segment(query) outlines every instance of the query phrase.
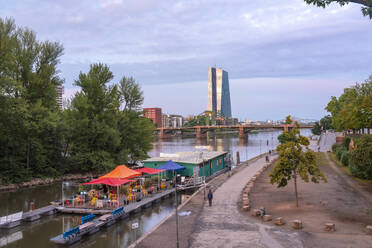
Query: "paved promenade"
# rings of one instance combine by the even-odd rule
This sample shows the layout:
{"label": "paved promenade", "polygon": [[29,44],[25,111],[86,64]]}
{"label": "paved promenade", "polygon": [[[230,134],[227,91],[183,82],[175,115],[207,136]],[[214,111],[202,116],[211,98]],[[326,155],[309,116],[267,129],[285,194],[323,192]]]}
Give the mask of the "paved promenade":
{"label": "paved promenade", "polygon": [[289,232],[262,224],[258,224],[254,223],[240,213],[237,204],[240,199],[242,191],[250,177],[254,176],[265,164],[265,159],[262,158],[240,170],[232,176],[214,192],[213,204],[212,208],[205,204],[200,215],[200,218],[196,226],[196,229],[192,235],[191,247],[273,247],[277,248],[294,247],[303,247],[297,232]]}

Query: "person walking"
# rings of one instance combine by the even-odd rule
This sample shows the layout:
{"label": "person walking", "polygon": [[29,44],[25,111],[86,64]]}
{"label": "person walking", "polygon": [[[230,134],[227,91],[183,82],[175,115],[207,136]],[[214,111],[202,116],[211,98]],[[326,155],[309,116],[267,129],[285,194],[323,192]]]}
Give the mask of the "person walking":
{"label": "person walking", "polygon": [[212,204],[213,194],[210,188],[208,195],[209,205],[211,208]]}

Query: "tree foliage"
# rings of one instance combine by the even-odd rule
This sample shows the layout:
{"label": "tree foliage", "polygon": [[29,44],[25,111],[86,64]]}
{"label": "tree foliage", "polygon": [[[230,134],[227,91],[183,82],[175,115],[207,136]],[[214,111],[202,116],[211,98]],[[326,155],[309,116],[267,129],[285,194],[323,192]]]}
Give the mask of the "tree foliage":
{"label": "tree foliage", "polygon": [[320,135],[322,130],[328,130],[333,129],[332,124],[332,119],[330,115],[327,115],[320,119],[320,121],[315,123],[315,124],[312,130],[312,133],[316,135]]}
{"label": "tree foliage", "polygon": [[339,131],[346,130],[357,130],[367,128],[369,129],[372,128],[372,75],[364,83],[360,84],[357,83],[353,86],[349,88],[345,88],[343,94],[338,98],[332,95],[331,101],[327,104],[326,110],[331,113],[332,119],[332,125],[335,129]]}
{"label": "tree foliage", "polygon": [[352,174],[357,177],[364,179],[372,179],[372,135],[365,135],[356,141],[356,148],[352,151],[350,152],[349,161],[349,167]]}
{"label": "tree foliage", "polygon": [[65,173],[91,171],[104,171],[118,164],[137,161],[147,157],[147,153],[152,147],[151,143],[153,139],[153,124],[147,119],[141,117],[140,108],[143,102],[143,94],[139,86],[132,77],[123,77],[117,85],[112,83],[113,75],[108,66],[101,64],[92,64],[88,73],[81,72],[74,84],[81,89],[71,101],[67,109],[60,110],[56,100],[57,93],[56,88],[65,81],[60,77],[58,67],[59,59],[63,52],[63,48],[60,43],[47,41],[42,42],[38,41],[34,32],[26,28],[18,28],[13,19],[0,19],[0,172],[0,184],[23,182],[35,177],[57,176]]}
{"label": "tree foliage", "polygon": [[[86,171],[92,170],[99,171],[105,171],[120,163],[136,162],[141,159],[147,158],[147,153],[152,147],[151,143],[153,140],[153,125],[149,120],[141,117],[141,112],[138,110],[143,101],[143,94],[138,84],[131,78],[122,77],[119,84],[109,84],[113,77],[112,73],[107,65],[99,64],[92,64],[88,73],[80,73],[79,78],[74,84],[82,89],[75,96],[71,103],[71,108],[67,110],[67,118],[71,124],[72,141],[70,145],[69,153],[71,157],[71,168]],[[123,109],[120,105],[124,105]]]}
{"label": "tree foliage", "polygon": [[351,3],[355,3],[363,5],[363,6],[361,9],[364,16],[369,16],[370,19],[372,19],[372,0],[303,0],[308,4],[312,4],[319,7],[323,7],[324,8],[332,3],[337,3],[341,6],[343,6],[351,2]]}
{"label": "tree foliage", "polygon": [[61,135],[58,131],[60,121],[60,117],[56,100],[56,87],[64,82],[59,76],[57,67],[59,59],[63,52],[62,44],[48,41],[42,42],[37,41],[35,33],[27,28],[18,28],[13,19],[0,19],[0,147],[0,178],[2,182],[19,182],[34,176],[55,175],[59,172]]}
{"label": "tree foliage", "polygon": [[319,123],[320,122],[315,122],[315,125],[314,126],[311,130],[314,135],[320,135],[322,131],[322,129]]}
{"label": "tree foliage", "polygon": [[[305,137],[300,135],[299,124],[294,122],[294,127],[287,131],[284,131],[279,140],[281,144],[277,148],[279,155],[279,161],[278,161],[270,174],[270,180],[271,184],[276,184],[280,187],[285,187],[293,177],[294,182],[296,202],[298,208],[297,177],[300,176],[303,181],[308,182],[310,180],[315,183],[319,183],[320,180],[327,182],[326,178],[317,165],[314,152],[313,152],[308,148],[309,140]],[[286,119],[286,124],[293,124],[293,123],[289,115]]]}
{"label": "tree foliage", "polygon": [[198,115],[200,116],[196,116],[190,119],[186,122],[184,126],[187,127],[199,126],[203,126],[206,125],[207,121],[207,118],[209,118],[205,115]]}

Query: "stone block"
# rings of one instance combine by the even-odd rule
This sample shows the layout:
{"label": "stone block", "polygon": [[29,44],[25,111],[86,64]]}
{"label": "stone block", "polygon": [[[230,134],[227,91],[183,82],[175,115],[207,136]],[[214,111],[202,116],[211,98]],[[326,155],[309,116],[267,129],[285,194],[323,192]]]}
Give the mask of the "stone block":
{"label": "stone block", "polygon": [[332,232],[336,231],[335,226],[335,224],[333,223],[325,223],[325,230],[328,231]]}
{"label": "stone block", "polygon": [[303,227],[302,221],[300,220],[294,220],[292,223],[292,227],[295,229],[302,229]]}
{"label": "stone block", "polygon": [[243,211],[249,211],[250,209],[250,205],[243,205]]}
{"label": "stone block", "polygon": [[367,234],[368,234],[372,235],[372,226],[370,225],[368,226],[366,226],[365,230]]}
{"label": "stone block", "polygon": [[251,215],[255,217],[260,216],[260,212],[261,213],[259,209],[253,209],[251,214],[253,214]]}
{"label": "stone block", "polygon": [[279,226],[284,225],[285,224],[285,220],[281,217],[279,217],[275,219],[275,224]]}
{"label": "stone block", "polygon": [[271,221],[272,220],[272,216],[270,215],[264,215],[263,217],[263,221],[268,222],[266,221]]}

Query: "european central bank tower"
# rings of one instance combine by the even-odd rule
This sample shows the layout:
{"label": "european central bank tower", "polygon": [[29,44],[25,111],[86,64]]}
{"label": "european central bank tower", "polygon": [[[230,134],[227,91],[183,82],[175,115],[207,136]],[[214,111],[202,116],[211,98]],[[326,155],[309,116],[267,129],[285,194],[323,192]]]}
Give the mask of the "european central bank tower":
{"label": "european central bank tower", "polygon": [[209,67],[208,72],[208,110],[219,114],[225,117],[232,118],[231,110],[231,106],[229,86],[228,72],[225,71],[220,68]]}

